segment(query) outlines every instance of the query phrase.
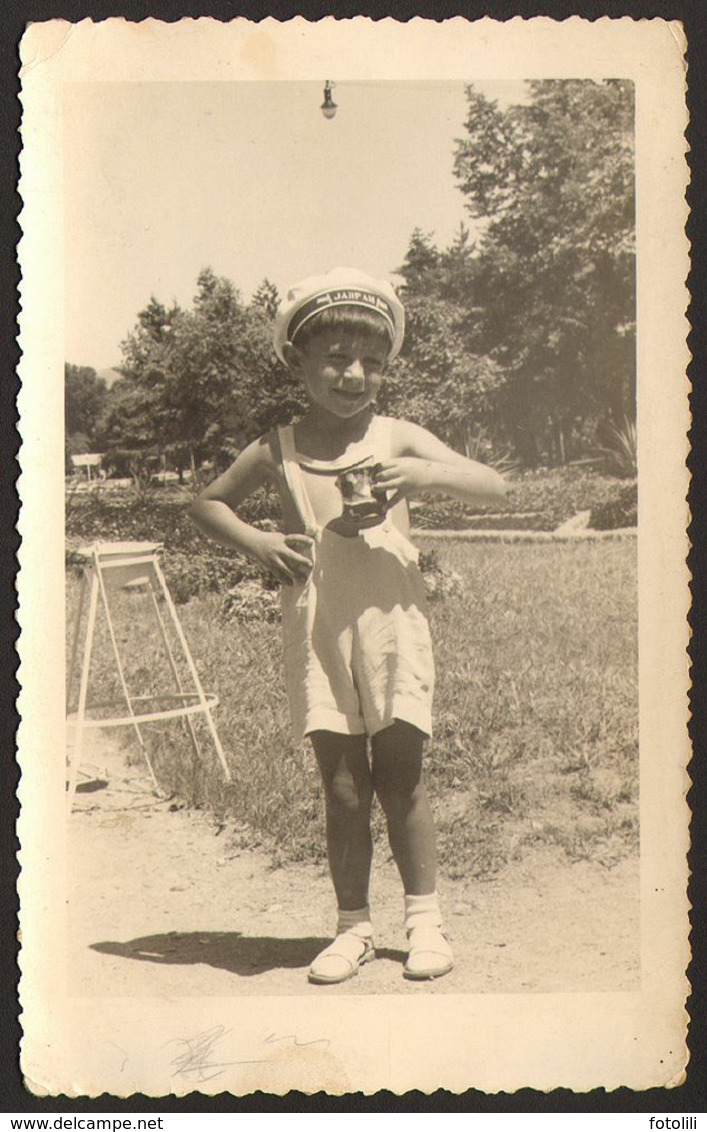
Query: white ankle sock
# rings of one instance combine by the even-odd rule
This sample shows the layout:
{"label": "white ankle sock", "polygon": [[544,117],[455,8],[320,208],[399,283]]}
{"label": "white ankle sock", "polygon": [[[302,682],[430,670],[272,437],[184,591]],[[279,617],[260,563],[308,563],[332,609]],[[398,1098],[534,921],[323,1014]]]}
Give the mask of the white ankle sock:
{"label": "white ankle sock", "polygon": [[441,928],[442,924],[442,919],[437,892],[435,892],[430,894],[416,895],[405,894],[404,898],[405,914],[405,929],[408,933],[414,928],[423,926]]}
{"label": "white ankle sock", "polygon": [[338,909],[337,916],[337,936],[349,931],[363,939],[368,940],[372,938],[373,930],[370,918],[370,910],[368,906],[361,909],[355,910]]}

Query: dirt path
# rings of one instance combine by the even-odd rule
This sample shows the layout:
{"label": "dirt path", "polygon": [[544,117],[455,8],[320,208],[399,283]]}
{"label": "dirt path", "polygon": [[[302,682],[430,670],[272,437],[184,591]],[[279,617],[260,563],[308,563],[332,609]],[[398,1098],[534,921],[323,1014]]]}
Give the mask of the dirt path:
{"label": "dirt path", "polygon": [[77,796],[70,829],[71,875],[69,908],[71,939],[70,992],[82,996],[165,996],[524,992],[625,990],[637,988],[639,973],[638,862],[630,859],[609,870],[586,862],[572,863],[555,848],[534,852],[488,883],[443,881],[440,887],[456,958],[455,971],[437,983],[413,984],[402,979],[403,944],[401,888],[393,867],[377,853],[372,895],[379,958],[352,981],[337,987],[311,987],[305,977],[310,960],[331,936],[333,901],[326,868],[300,864],[273,871],[264,853],[232,849],[226,831],[221,832],[200,812],[170,809],[172,802],[156,799],[140,768],[127,768],[121,752],[103,741],[91,757],[104,786],[88,783]]}

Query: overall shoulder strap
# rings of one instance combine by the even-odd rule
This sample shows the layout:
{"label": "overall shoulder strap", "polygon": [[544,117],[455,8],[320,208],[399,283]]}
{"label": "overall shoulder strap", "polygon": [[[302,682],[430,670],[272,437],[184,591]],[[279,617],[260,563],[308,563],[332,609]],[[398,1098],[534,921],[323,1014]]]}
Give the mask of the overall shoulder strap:
{"label": "overall shoulder strap", "polygon": [[316,523],[313,511],[305,489],[296,454],[293,426],[280,427],[277,431],[282,459],[283,473],[293,502],[306,533],[310,535],[314,534],[316,530]]}

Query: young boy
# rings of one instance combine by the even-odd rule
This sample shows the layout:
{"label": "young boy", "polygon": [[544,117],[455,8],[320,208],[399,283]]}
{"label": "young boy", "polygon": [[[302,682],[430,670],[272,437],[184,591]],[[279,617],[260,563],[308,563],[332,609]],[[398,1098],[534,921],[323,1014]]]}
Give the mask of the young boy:
{"label": "young boy", "polygon": [[[434,673],[423,583],[409,533],[407,498],[433,491],[476,502],[491,502],[504,496],[503,480],[495,471],[459,455],[420,426],[375,415],[374,404],[387,363],[399,353],[404,335],[404,310],[390,285],[352,269],[339,269],[293,286],[278,313],[274,333],[275,352],[303,381],[310,404],[301,420],[252,442],[195,503],[191,513],[199,528],[221,544],[243,552],[275,574],[282,584],[285,673],[295,740],[311,739],[325,791],[328,859],[338,905],[337,937],[312,963],[308,978],[315,983],[344,982],[375,956],[368,901],[371,856],[370,810],[374,793],[383,807],[392,851],[403,882],[408,953],[403,975],[414,980],[444,976],[452,967],[452,951],[444,934],[436,888],[436,849],[434,827],[422,774],[423,742],[430,733]],[[238,506],[265,481],[277,485],[282,504],[284,532],[261,532],[237,517]],[[373,502],[362,521],[344,512],[337,476],[372,464]]]}

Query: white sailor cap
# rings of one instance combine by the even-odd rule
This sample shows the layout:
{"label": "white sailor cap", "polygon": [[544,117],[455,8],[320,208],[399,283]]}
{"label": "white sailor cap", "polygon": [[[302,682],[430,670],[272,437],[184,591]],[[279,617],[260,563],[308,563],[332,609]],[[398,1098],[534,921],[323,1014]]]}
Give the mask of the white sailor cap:
{"label": "white sailor cap", "polygon": [[274,349],[279,358],[284,361],[282,347],[286,341],[294,342],[297,334],[308,321],[321,312],[334,306],[356,306],[379,313],[389,325],[392,343],[389,359],[394,358],[399,352],[403,343],[405,320],[403,307],[392,286],[386,280],[377,280],[357,269],[340,267],[322,275],[308,278],[292,286],[280,306],[276,316],[273,335]]}

